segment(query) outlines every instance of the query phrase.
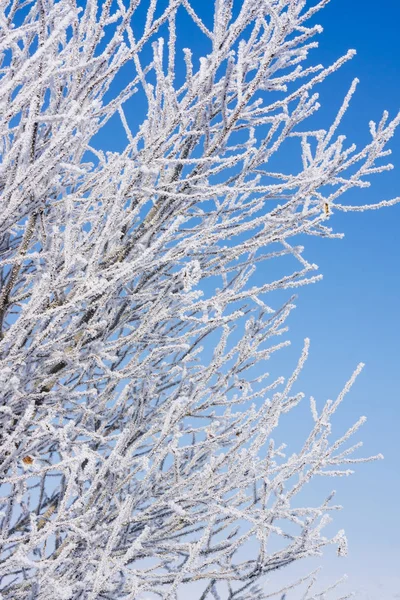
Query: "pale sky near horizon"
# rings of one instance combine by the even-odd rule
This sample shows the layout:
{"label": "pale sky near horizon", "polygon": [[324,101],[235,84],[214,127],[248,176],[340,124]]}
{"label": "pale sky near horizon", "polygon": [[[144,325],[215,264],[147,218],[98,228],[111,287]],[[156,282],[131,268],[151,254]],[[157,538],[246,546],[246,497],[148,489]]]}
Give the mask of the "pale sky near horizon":
{"label": "pale sky near horizon", "polygon": [[[338,491],[336,501],[344,506],[343,511],[335,515],[335,528],[345,528],[349,541],[349,557],[339,560],[329,553],[329,560],[312,562],[324,565],[322,579],[328,582],[346,572],[350,578],[342,590],[357,590],[359,600],[393,600],[400,597],[400,520],[399,516],[400,476],[399,392],[400,388],[400,327],[398,303],[400,286],[398,233],[400,220],[400,204],[392,208],[364,213],[334,215],[330,223],[334,229],[345,233],[344,240],[325,240],[308,238],[304,241],[306,258],[319,265],[324,277],[322,282],[299,290],[296,310],[290,319],[290,337],[294,347],[286,353],[293,366],[306,336],[311,338],[310,358],[299,383],[307,396],[314,395],[320,402],[337,394],[361,360],[366,366],[335,420],[339,434],[363,414],[369,418],[356,440],[363,439],[365,455],[383,452],[385,461],[360,466],[352,478],[328,483]],[[400,37],[398,33],[400,18],[400,3],[396,0],[332,0],[315,20],[324,26],[324,33],[319,37],[320,49],[314,51],[315,61],[330,64],[350,48],[357,49],[357,56],[320,87],[322,107],[318,120],[323,127],[329,126],[353,78],[358,77],[361,83],[339,130],[360,145],[369,139],[368,120],[378,120],[386,108],[393,117],[400,107]],[[400,130],[388,146],[394,151],[390,161],[397,167],[391,173],[375,176],[371,188],[357,195],[350,193],[346,201],[352,204],[362,201],[374,202],[400,196]],[[100,139],[104,149],[110,149],[111,141],[117,149],[120,140],[105,135]],[[192,5],[206,11],[212,0],[192,0]],[[317,484],[315,494],[320,492]]]}

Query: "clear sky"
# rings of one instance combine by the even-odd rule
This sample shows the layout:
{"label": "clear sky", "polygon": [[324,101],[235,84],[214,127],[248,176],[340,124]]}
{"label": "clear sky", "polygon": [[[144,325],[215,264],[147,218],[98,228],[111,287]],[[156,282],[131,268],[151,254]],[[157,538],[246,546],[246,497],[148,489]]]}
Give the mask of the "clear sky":
{"label": "clear sky", "polygon": [[[330,579],[347,571],[350,578],[348,588],[358,590],[361,600],[390,600],[400,597],[400,522],[399,511],[400,481],[400,364],[400,327],[398,302],[400,288],[398,235],[400,220],[400,204],[387,210],[334,215],[330,223],[334,229],[345,233],[345,240],[325,240],[308,238],[304,241],[307,259],[318,264],[324,276],[323,282],[299,290],[297,308],[290,319],[290,337],[294,347],[286,353],[291,366],[299,354],[304,337],[311,337],[310,358],[301,379],[301,390],[321,401],[336,396],[360,360],[367,365],[335,420],[338,436],[361,415],[368,416],[368,422],[356,437],[364,441],[364,455],[382,452],[386,459],[382,462],[359,466],[353,478],[327,483],[338,490],[337,500],[345,509],[335,516],[335,529],[345,528],[349,541],[349,557],[345,559],[329,558],[324,567],[324,578]],[[329,126],[353,78],[358,77],[361,83],[339,131],[359,145],[369,140],[368,120],[379,120],[385,108],[393,117],[400,107],[400,3],[395,0],[332,0],[315,20],[324,26],[324,33],[319,37],[320,49],[314,52],[314,61],[328,65],[351,48],[357,49],[357,56],[331,77],[319,89],[323,106],[317,119],[324,128]],[[400,196],[400,130],[390,145],[393,151],[391,159],[396,168],[392,173],[377,175],[370,190],[362,190],[362,197],[352,193],[345,200],[352,204],[364,201],[374,202]],[[98,137],[105,149],[121,149],[126,139],[116,131]],[[212,10],[213,0],[192,0],[192,4],[206,15]],[[322,485],[317,484],[309,494],[321,494]],[[191,44],[184,40],[183,46]]]}
{"label": "clear sky", "polygon": [[[336,517],[336,523],[345,528],[349,541],[349,558],[330,561],[325,568],[326,572],[339,573],[345,571],[350,575],[349,588],[360,590],[360,598],[367,600],[380,600],[400,597],[400,525],[399,508],[400,486],[400,351],[399,293],[400,289],[399,246],[400,204],[388,210],[336,215],[330,222],[334,228],[345,233],[344,240],[305,240],[307,256],[318,264],[325,278],[319,284],[300,290],[297,308],[292,318],[291,338],[295,347],[306,336],[311,337],[311,353],[302,381],[302,389],[322,400],[335,394],[360,360],[367,365],[342,408],[338,420],[339,428],[363,413],[369,420],[357,436],[364,441],[364,453],[383,452],[385,461],[361,466],[352,478],[331,483],[338,490],[337,501],[345,507]],[[331,115],[353,76],[360,78],[359,87],[342,125],[342,131],[353,141],[362,143],[367,140],[369,119],[378,120],[384,108],[393,116],[400,108],[400,38],[399,34],[400,4],[397,0],[331,0],[330,4],[317,16],[324,28],[318,52],[322,63],[328,63],[351,47],[357,49],[357,56],[321,86],[322,117]],[[390,144],[393,152],[391,161],[396,167],[394,171],[376,177],[371,188],[362,192],[363,198],[374,201],[400,196],[400,131]],[[346,198],[349,203],[357,203],[358,197],[353,193]]]}

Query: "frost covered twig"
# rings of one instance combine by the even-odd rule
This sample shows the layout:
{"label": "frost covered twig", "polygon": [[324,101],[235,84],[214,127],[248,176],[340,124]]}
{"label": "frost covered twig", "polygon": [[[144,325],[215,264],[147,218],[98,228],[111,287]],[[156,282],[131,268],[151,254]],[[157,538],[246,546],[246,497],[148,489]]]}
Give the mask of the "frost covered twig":
{"label": "frost covered twig", "polygon": [[[345,445],[361,421],[338,440],[331,440],[330,419],[343,397],[319,410],[312,399],[313,427],[298,454],[287,455],[273,440],[281,420],[303,397],[292,390],[308,353],[308,341],[292,377],[270,379],[264,362],[289,342],[274,339],[284,334],[293,299],[277,309],[268,305],[267,293],[313,283],[320,278],[294,238],[302,234],[335,237],[327,222],[335,210],[365,210],[338,201],[348,190],[369,185],[369,176],[392,167],[375,163],[389,154],[386,148],[400,117],[370,124],[372,141],[358,152],[336,131],[358,83],[353,83],[329,131],[308,129],[303,123],[320,108],[314,88],[355,54],[351,51],[327,68],[307,62],[321,28],[307,23],[327,2],[243,0],[238,9],[231,0],[216,0],[213,24],[204,23],[190,0],[149,1],[144,21],[137,0],[87,1],[82,9],[74,0],[3,1],[0,10],[0,278],[0,402],[1,536],[0,589],[3,599],[138,599],[147,592],[164,599],[175,599],[188,582],[200,585],[199,599],[261,600],[272,596],[263,586],[264,576],[299,559],[320,554],[326,545],[335,543],[341,555],[347,550],[343,531],[331,539],[323,535],[332,497],[315,507],[298,507],[294,498],[315,475],[348,475],[347,465],[359,461]],[[94,137],[113,117],[121,120],[127,147],[117,154],[97,149]],[[277,172],[273,162],[289,138],[298,138],[303,167],[290,173]],[[299,267],[284,276],[272,274],[256,286],[252,278],[256,265],[291,255]],[[207,47],[203,57],[178,45],[180,19],[187,14]],[[146,104],[146,116],[139,127],[132,122],[128,106]],[[131,79],[119,93],[115,79],[128,65]],[[244,559],[241,550],[252,541],[255,555]],[[304,599],[317,598],[311,578]],[[397,198],[369,208],[393,204]]]}

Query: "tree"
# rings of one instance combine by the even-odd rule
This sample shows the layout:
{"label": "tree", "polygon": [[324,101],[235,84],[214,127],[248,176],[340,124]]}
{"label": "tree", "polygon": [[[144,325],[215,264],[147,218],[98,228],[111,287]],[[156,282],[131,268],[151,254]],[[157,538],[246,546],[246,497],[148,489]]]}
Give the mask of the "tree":
{"label": "tree", "polygon": [[[216,0],[213,25],[201,18],[189,0],[149,0],[145,14],[138,0],[87,0],[82,7],[73,0],[4,0],[1,4],[1,191],[0,238],[1,518],[0,588],[3,599],[141,599],[146,592],[153,598],[176,599],[193,581],[199,584],[197,599],[261,600],[272,595],[264,576],[297,560],[318,554],[332,542],[343,555],[347,545],[343,530],[329,539],[321,532],[333,507],[331,495],[316,507],[304,507],[297,501],[298,493],[314,476],[347,474],[348,464],[371,460],[352,456],[359,445],[346,445],[365,418],[361,418],[342,438],[332,440],[330,420],[362,367],[358,367],[338,398],[319,408],[311,398],[312,428],[299,453],[287,455],[273,439],[282,419],[304,396],[292,390],[308,353],[308,341],[290,378],[269,378],[264,361],[289,343],[275,339],[286,332],[285,322],[294,306],[289,294],[280,308],[271,308],[265,299],[270,292],[295,288],[320,279],[296,239],[301,235],[337,237],[327,225],[333,211],[363,210],[367,207],[339,203],[345,191],[368,185],[368,176],[392,168],[377,165],[399,121],[384,114],[379,124],[370,123],[371,142],[359,151],[336,132],[357,85],[355,80],[329,130],[309,130],[302,123],[320,108],[314,88],[354,55],[352,50],[328,67],[312,64],[308,57],[322,28],[308,23],[329,0],[312,3],[305,0]],[[122,152],[103,152],[92,139],[109,121],[120,119],[128,141]],[[254,284],[251,279],[257,264],[284,257],[295,258],[298,269]],[[202,55],[178,45],[181,19],[190,17],[203,38]],[[279,157],[290,137],[299,143],[302,166],[287,174],[279,172]],[[303,599],[317,598],[310,576]],[[146,115],[137,128],[128,107]],[[118,92],[117,85],[128,72],[130,81]],[[395,204],[396,198],[368,208]],[[250,543],[253,555],[242,555]]]}

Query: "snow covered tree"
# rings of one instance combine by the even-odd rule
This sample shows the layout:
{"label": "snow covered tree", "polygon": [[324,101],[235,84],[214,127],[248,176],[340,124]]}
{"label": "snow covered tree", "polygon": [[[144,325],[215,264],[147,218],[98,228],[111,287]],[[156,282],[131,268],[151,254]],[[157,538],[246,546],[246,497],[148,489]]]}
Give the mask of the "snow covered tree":
{"label": "snow covered tree", "polygon": [[[282,418],[304,398],[293,388],[308,353],[308,342],[290,378],[268,376],[265,362],[289,342],[281,340],[294,302],[289,290],[284,304],[274,308],[272,291],[292,289],[319,280],[315,265],[304,258],[299,236],[336,237],[327,224],[333,211],[365,210],[342,202],[345,192],[368,185],[369,176],[392,167],[376,161],[390,154],[386,147],[399,121],[384,114],[379,124],[370,123],[371,141],[359,151],[336,131],[358,82],[354,80],[332,125],[325,131],[302,124],[320,108],[315,88],[355,54],[351,51],[327,67],[311,63],[309,55],[322,28],[310,23],[329,0],[216,0],[209,23],[197,0],[120,0],[1,0],[0,5],[0,285],[0,520],[1,530],[0,591],[2,600],[193,599],[261,600],[274,595],[290,598],[294,584],[279,592],[265,585],[265,576],[302,558],[318,555],[332,542],[343,555],[347,545],[343,531],[328,538],[322,531],[334,506],[330,496],[313,506],[303,506],[297,495],[314,476],[347,474],[349,464],[369,459],[354,457],[348,441],[363,417],[341,438],[332,438],[330,420],[360,370],[360,365],[338,398],[319,408],[311,398],[313,426],[298,453],[284,453],[284,446],[274,442]],[[122,152],[106,152],[105,144],[96,144],[95,134],[120,119],[127,141]],[[283,276],[269,267],[255,285],[253,271],[266,261],[278,264],[284,257],[296,260],[299,267]],[[298,145],[300,162],[288,173],[280,172],[279,157],[289,139]],[[182,49],[179,32],[189,17],[203,43]],[[305,580],[304,600],[317,599],[312,576]],[[393,204],[396,198],[368,208]]]}

